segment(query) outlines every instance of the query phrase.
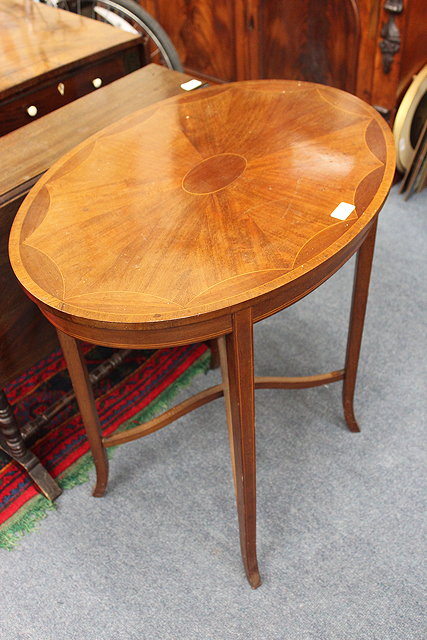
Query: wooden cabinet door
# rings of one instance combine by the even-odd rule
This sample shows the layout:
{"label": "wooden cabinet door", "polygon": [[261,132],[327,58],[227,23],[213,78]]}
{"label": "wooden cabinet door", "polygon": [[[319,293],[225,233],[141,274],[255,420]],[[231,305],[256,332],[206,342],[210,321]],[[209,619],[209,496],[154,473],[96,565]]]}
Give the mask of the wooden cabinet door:
{"label": "wooden cabinet door", "polygon": [[360,24],[358,8],[356,0],[304,0],[281,2],[274,0],[260,0],[258,8],[259,49],[259,77],[297,79],[322,83],[354,92],[356,83],[357,65],[360,35]]}
{"label": "wooden cabinet door", "polygon": [[[275,78],[298,79],[326,84],[349,91],[375,106],[392,122],[397,100],[411,80],[412,75],[420,70],[427,60],[426,15],[427,0],[138,0],[141,5],[155,16],[170,36],[178,51],[187,72],[210,81],[228,81],[261,78]],[[386,71],[384,67],[385,27],[391,16],[399,33],[400,42]]]}
{"label": "wooden cabinet door", "polygon": [[215,81],[231,81],[239,79],[237,71],[235,34],[236,30],[235,20],[240,3],[228,0],[138,0],[140,5],[154,16],[166,31],[176,48],[187,73]]}
{"label": "wooden cabinet door", "polygon": [[168,34],[177,49],[186,72],[214,81],[228,81],[259,78],[276,78],[299,79],[327,84],[354,92],[356,84],[357,64],[360,34],[360,24],[357,0],[232,0],[174,0],[138,0],[140,5],[156,17]]}

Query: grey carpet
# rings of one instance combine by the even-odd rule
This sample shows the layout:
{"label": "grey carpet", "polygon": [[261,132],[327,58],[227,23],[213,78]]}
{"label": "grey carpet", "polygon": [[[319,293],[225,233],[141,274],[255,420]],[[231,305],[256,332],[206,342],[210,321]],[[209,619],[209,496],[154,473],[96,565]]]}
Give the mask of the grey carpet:
{"label": "grey carpet", "polygon": [[[394,188],[381,216],[355,408],[363,433],[353,435],[345,429],[340,406],[341,385],[298,391],[257,391],[258,501],[258,555],[263,585],[253,592],[246,582],[241,563],[223,402],[216,401],[152,436],[117,449],[112,462],[110,491],[104,499],[91,498],[88,484],[66,492],[58,501],[58,509],[42,522],[37,532],[25,537],[14,552],[0,551],[0,638],[18,640],[157,640],[229,640],[234,639],[291,640],[426,640],[427,629],[424,611],[426,576],[423,570],[425,497],[426,305],[426,253],[427,191],[405,203]],[[342,367],[353,269],[351,262],[309,298],[256,326],[256,368],[258,374],[308,374]],[[199,389],[216,379],[216,372],[194,380],[193,389]]]}

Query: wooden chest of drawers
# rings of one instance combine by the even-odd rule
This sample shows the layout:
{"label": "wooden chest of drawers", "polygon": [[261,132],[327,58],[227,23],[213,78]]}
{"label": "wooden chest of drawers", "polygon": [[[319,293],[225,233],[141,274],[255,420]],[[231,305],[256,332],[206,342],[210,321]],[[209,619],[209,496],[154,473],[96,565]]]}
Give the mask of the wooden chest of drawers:
{"label": "wooden chest of drawers", "polygon": [[99,22],[28,0],[12,0],[0,7],[0,136],[28,123],[141,67],[143,63],[143,50],[140,38]]}

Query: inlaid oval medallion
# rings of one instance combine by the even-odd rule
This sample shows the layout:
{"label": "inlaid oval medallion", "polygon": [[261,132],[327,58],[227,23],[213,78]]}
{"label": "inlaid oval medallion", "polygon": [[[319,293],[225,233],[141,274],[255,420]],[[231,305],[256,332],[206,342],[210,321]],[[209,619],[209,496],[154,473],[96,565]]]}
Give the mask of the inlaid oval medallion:
{"label": "inlaid oval medallion", "polygon": [[247,163],[246,159],[241,155],[229,153],[225,153],[209,157],[196,165],[187,173],[183,179],[182,185],[184,190],[190,193],[200,195],[204,195],[218,191],[226,187],[236,180],[245,170]]}

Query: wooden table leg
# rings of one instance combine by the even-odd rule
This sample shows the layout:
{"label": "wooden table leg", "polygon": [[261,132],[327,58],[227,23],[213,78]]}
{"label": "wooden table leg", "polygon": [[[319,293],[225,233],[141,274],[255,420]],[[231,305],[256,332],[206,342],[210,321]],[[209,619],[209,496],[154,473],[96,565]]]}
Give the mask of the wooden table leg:
{"label": "wooden table leg", "polygon": [[225,337],[221,336],[217,341],[218,347],[218,355],[220,363],[223,389],[224,400],[226,415],[228,430],[230,451],[234,486],[236,498],[237,500],[236,472],[235,465],[234,443],[233,434],[232,418],[229,379]]}
{"label": "wooden table leg", "polygon": [[219,367],[220,365],[220,355],[219,348],[218,339],[213,339],[209,341],[208,340],[208,345],[211,351],[211,354],[210,369],[215,369]]}
{"label": "wooden table leg", "polygon": [[96,483],[92,493],[96,497],[103,496],[107,487],[108,479],[108,460],[105,448],[103,444],[100,423],[85,361],[80,342],[74,338],[58,330],[58,336],[64,355],[84,426],[87,434],[96,470]]}
{"label": "wooden table leg", "polygon": [[364,323],[373,258],[378,217],[358,251],[355,272],[349,331],[348,336],[346,360],[344,373],[343,394],[343,404],[345,420],[350,431],[359,433],[360,429],[354,414],[354,396]]}
{"label": "wooden table leg", "polygon": [[3,390],[0,390],[0,446],[8,455],[25,469],[34,482],[46,497],[53,502],[62,492],[59,486],[46,470],[32,451],[28,449],[22,436],[18,426],[12,409]]}
{"label": "wooden table leg", "polygon": [[254,375],[253,328],[251,309],[244,309],[233,315],[233,332],[226,336],[229,402],[232,426],[233,446],[231,450],[234,461],[237,505],[240,533],[240,539],[243,562],[249,583],[253,588],[257,588],[261,583],[258,569],[256,553],[256,477],[255,432]]}

